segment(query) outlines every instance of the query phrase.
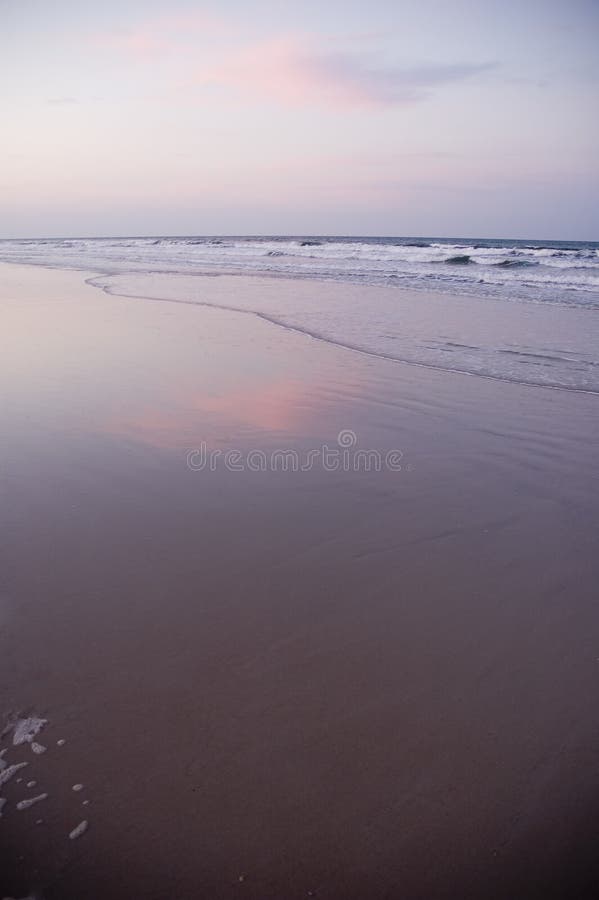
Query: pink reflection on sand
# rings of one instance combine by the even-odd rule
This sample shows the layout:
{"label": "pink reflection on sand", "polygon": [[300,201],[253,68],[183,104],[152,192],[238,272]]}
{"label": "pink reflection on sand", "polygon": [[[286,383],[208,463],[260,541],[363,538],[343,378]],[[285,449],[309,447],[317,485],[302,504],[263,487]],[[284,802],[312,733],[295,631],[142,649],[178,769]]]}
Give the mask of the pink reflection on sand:
{"label": "pink reflection on sand", "polygon": [[172,406],[150,407],[122,418],[109,420],[101,430],[161,448],[174,448],[194,446],[203,441],[208,447],[222,445],[224,426],[229,437],[231,429],[252,430],[269,434],[302,430],[314,414],[314,403],[310,400],[307,384],[294,380],[288,380],[257,387],[235,390],[219,396],[200,392],[176,396]]}

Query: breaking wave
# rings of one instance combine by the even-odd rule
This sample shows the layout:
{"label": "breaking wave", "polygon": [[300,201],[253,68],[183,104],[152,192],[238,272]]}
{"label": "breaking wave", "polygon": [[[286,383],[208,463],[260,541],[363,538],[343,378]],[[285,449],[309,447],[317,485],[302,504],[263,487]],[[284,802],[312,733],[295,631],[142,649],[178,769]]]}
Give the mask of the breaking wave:
{"label": "breaking wave", "polygon": [[97,271],[124,272],[223,273],[244,273],[304,279],[311,278],[361,284],[384,284],[415,289],[546,304],[557,304],[599,309],[599,243],[585,242],[516,241],[483,239],[418,237],[270,236],[156,236],[151,237],[30,239],[0,241],[0,260]]}

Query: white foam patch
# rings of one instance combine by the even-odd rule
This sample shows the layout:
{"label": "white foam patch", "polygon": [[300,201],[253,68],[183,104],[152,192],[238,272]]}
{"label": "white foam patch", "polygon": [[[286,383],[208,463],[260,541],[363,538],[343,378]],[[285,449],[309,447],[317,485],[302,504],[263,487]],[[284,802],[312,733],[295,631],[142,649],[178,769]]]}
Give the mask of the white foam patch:
{"label": "white foam patch", "polygon": [[72,789],[73,791],[78,792],[82,790],[84,786],[82,786],[84,785],[79,783],[74,785],[73,784]]}
{"label": "white foam patch", "polygon": [[0,772],[0,785],[7,783],[18,771],[29,764],[26,761],[21,763],[13,764],[6,767]]}
{"label": "white foam patch", "polygon": [[38,755],[45,753],[47,748],[45,746],[38,743],[32,740],[31,745],[32,752]]}
{"label": "white foam patch", "polygon": [[32,780],[27,783],[27,787],[30,788],[32,788],[36,786],[36,781]]}
{"label": "white foam patch", "polygon": [[7,801],[6,802],[6,798],[0,797],[0,819],[2,816],[2,810]]}
{"label": "white foam patch", "polygon": [[62,747],[66,742],[66,740],[64,739],[59,739],[57,742],[57,746]]}
{"label": "white foam patch", "polygon": [[0,752],[0,771],[1,771],[7,766],[7,762],[5,761],[3,757],[6,752],[6,748],[1,751]]}
{"label": "white foam patch", "polygon": [[81,822],[70,832],[69,837],[72,840],[76,839],[85,833],[88,827],[88,820],[84,820]]}
{"label": "white foam patch", "polygon": [[30,717],[18,720],[14,726],[13,737],[13,745],[16,746],[26,742],[32,743],[33,739],[43,728],[47,723],[48,720],[36,717]]}
{"label": "white foam patch", "polygon": [[48,797],[48,793],[43,793],[32,798],[28,798],[17,803],[16,806],[18,810],[25,810]]}

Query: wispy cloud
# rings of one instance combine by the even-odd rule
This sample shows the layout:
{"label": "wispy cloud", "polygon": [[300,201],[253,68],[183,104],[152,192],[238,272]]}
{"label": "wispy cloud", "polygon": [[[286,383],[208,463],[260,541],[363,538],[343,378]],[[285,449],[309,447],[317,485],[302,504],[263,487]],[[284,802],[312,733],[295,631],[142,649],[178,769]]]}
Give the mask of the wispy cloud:
{"label": "wispy cloud", "polygon": [[[189,76],[185,84],[219,89],[226,94],[296,106],[308,105],[341,108],[386,106],[413,103],[427,99],[434,91],[451,84],[483,76],[498,66],[495,61],[408,64],[380,62],[374,53],[361,52],[356,45],[376,42],[384,37],[377,32],[344,36],[345,49],[339,49],[338,41],[303,32],[294,32],[261,40],[220,17],[201,12],[181,15],[171,14],[142,23],[133,29],[95,36],[95,42],[104,48],[119,51],[133,62],[150,64],[158,57],[169,55],[188,67]],[[204,60],[198,68],[197,58]]]}
{"label": "wispy cloud", "polygon": [[412,103],[426,99],[435,88],[473,78],[488,72],[497,66],[496,62],[377,66],[371,58],[359,54],[321,51],[293,38],[280,38],[238,50],[220,63],[197,73],[200,84],[223,86],[241,93],[269,99],[286,104],[313,104],[344,107],[377,106]]}
{"label": "wispy cloud", "polygon": [[47,99],[46,102],[51,105],[69,105],[76,104],[79,102],[76,98],[68,96],[62,97],[52,97]]}
{"label": "wispy cloud", "polygon": [[92,36],[92,43],[104,48],[121,51],[131,58],[135,58],[139,60],[150,59],[162,54],[184,50],[191,43],[202,37],[213,38],[219,34],[227,31],[227,24],[225,20],[215,15],[200,11],[184,13],[170,13],[147,20],[134,27],[97,33]]}

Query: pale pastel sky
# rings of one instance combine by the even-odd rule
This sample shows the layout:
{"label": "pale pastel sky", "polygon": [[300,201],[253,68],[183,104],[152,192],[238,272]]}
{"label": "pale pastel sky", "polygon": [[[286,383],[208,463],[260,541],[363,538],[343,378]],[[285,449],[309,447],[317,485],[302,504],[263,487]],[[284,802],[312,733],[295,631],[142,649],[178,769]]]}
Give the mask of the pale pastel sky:
{"label": "pale pastel sky", "polygon": [[183,0],[0,0],[0,237],[154,234],[354,234],[599,239],[599,2],[592,0],[330,0],[222,0],[218,3]]}

